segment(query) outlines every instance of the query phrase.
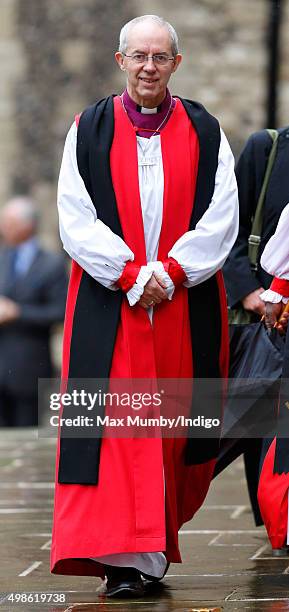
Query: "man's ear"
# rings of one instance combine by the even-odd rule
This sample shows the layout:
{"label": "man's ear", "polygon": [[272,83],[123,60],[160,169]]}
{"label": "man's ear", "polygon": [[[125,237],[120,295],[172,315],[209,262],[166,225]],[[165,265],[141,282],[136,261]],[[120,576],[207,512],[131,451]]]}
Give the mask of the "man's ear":
{"label": "man's ear", "polygon": [[181,54],[177,54],[175,57],[173,65],[173,69],[172,72],[175,72],[180,64],[182,60],[182,56]]}
{"label": "man's ear", "polygon": [[116,52],[115,55],[115,59],[119,66],[121,70],[125,71],[124,63],[124,59],[122,53],[120,52]]}

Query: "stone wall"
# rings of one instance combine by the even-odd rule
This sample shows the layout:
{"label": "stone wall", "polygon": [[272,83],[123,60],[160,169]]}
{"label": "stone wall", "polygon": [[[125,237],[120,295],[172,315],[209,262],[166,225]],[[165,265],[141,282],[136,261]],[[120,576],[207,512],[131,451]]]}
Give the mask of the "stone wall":
{"label": "stone wall", "polygon": [[178,32],[180,40],[180,48],[184,57],[183,62],[175,76],[172,90],[202,102],[220,121],[236,148],[241,140],[264,124],[264,75],[266,60],[264,45],[268,2],[264,0],[201,0],[197,1],[183,0],[180,4],[170,0],[147,0],[143,2],[133,1],[136,10],[140,15],[145,6],[146,13],[156,12],[172,23]]}
{"label": "stone wall", "polygon": [[0,49],[1,69],[0,92],[0,165],[1,169],[0,180],[0,205],[10,192],[12,170],[16,164],[16,159],[19,143],[18,127],[15,121],[15,109],[14,88],[18,81],[24,73],[26,69],[26,59],[23,53],[21,42],[17,36],[16,27],[16,13],[18,0],[1,0],[0,7]]}
{"label": "stone wall", "polygon": [[43,228],[57,236],[55,205],[55,188],[61,157],[65,135],[76,114],[97,98],[101,98],[113,88],[113,68],[114,60],[111,51],[116,45],[118,33],[122,23],[129,18],[125,3],[120,9],[118,0],[81,0],[17,0],[14,9],[15,28],[25,61],[25,66],[14,85],[14,105],[17,140],[16,162],[11,171],[10,182],[13,192],[32,192],[39,202],[43,211]]}
{"label": "stone wall", "polygon": [[[119,29],[124,22],[137,15],[145,13],[160,14],[173,23],[179,33],[181,50],[185,53],[183,63],[173,79],[171,91],[199,100],[220,119],[236,154],[251,132],[264,126],[266,85],[265,76],[267,61],[266,38],[269,2],[265,0],[183,0],[179,4],[172,0],[105,0],[0,0],[0,52],[2,71],[0,107],[0,124],[2,137],[0,141],[0,206],[12,192],[28,191],[36,195],[43,212],[42,233],[49,243],[57,244],[57,226],[55,203],[55,189],[65,134],[76,113],[99,97],[111,91],[122,91],[122,75],[115,66],[112,51],[116,48]],[[280,125],[287,122],[289,102],[289,44],[287,34],[289,22],[289,0],[283,0],[284,10],[282,37],[282,58],[280,74]]]}
{"label": "stone wall", "polygon": [[289,22],[289,0],[283,0],[283,18],[281,44],[281,57],[280,74],[279,97],[279,125],[289,125],[289,40],[288,36]]}

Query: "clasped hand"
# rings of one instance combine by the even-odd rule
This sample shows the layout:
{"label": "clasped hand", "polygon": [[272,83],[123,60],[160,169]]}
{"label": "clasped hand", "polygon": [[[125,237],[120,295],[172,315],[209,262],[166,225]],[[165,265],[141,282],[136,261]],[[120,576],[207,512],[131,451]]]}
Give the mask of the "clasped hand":
{"label": "clasped hand", "polygon": [[244,309],[262,316],[265,314],[265,303],[260,299],[260,295],[263,291],[264,293],[264,288],[260,287],[249,294],[245,297],[243,298],[242,303]]}
{"label": "clasped hand", "polygon": [[154,273],[153,274],[150,279],[146,284],[144,288],[144,291],[138,303],[142,308],[147,309],[160,303],[164,300],[168,298],[166,290],[166,284],[162,281],[160,277]]}
{"label": "clasped hand", "polygon": [[262,286],[249,294],[242,300],[242,304],[245,309],[260,315],[260,316],[264,315],[265,323],[266,326],[270,331],[275,325],[280,335],[284,335],[286,332],[288,324],[289,312],[283,312],[284,308],[284,304],[281,302],[275,304],[270,302],[263,302],[260,298],[260,294],[265,290]]}
{"label": "clasped hand", "polygon": [[287,328],[288,324],[289,312],[283,312],[284,308],[284,304],[281,302],[274,304],[275,303],[265,302],[265,323],[267,328],[271,329],[276,326],[280,335],[285,335]]}

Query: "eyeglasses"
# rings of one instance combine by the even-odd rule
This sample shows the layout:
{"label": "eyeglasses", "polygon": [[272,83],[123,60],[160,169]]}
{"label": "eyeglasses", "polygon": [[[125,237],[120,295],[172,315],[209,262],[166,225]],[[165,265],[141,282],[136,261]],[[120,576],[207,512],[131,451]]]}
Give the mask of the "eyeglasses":
{"label": "eyeglasses", "polygon": [[125,53],[122,54],[127,57],[132,59],[135,63],[141,64],[145,64],[150,59],[152,59],[153,63],[159,65],[165,65],[170,61],[172,61],[176,58],[172,57],[168,57],[168,55],[163,53],[157,54],[150,56],[144,53],[135,53],[132,55],[128,55]]}

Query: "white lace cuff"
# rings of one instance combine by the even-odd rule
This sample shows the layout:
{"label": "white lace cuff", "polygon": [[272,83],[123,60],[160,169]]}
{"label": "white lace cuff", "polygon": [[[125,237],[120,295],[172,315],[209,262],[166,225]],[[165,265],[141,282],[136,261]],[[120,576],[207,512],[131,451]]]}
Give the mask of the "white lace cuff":
{"label": "white lace cuff", "polygon": [[144,287],[151,277],[153,273],[153,270],[148,269],[148,266],[141,266],[139,273],[133,286],[127,293],[126,295],[130,306],[134,306],[138,302],[144,291]]}
{"label": "white lace cuff", "polygon": [[284,304],[288,304],[289,299],[288,297],[284,297],[280,294],[275,292],[270,289],[268,289],[258,296],[265,302],[269,302],[274,304],[279,303],[282,301]]}

